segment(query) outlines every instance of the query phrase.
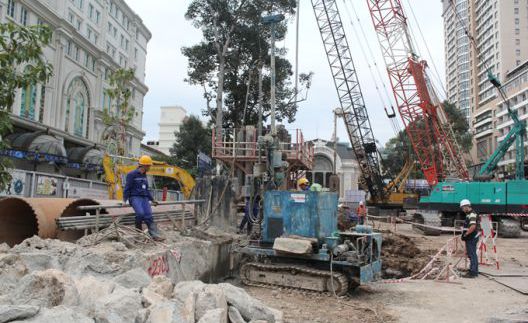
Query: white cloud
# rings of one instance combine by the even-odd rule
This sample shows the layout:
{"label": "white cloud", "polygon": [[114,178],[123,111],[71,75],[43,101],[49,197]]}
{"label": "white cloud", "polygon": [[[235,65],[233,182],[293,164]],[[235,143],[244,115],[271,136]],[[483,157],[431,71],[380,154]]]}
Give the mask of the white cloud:
{"label": "white cloud", "polygon": [[[195,44],[201,40],[201,32],[193,27],[184,17],[185,11],[191,0],[158,0],[154,1],[136,0],[126,0],[132,9],[140,16],[153,35],[148,47],[147,62],[147,77],[146,82],[150,89],[145,99],[143,127],[147,134],[146,139],[158,138],[159,107],[166,105],[182,105],[191,113],[199,115],[205,103],[200,88],[189,85],[183,81],[187,74],[187,61],[181,53],[181,47]],[[311,71],[315,73],[308,100],[300,104],[296,122],[287,127],[292,129],[297,128],[302,129],[306,138],[312,139],[317,137],[330,139],[333,131],[333,121],[332,110],[339,105],[338,99],[310,1],[305,0],[301,6],[299,64],[300,71]],[[351,14],[352,2],[357,12],[376,61],[380,68],[386,86],[390,87],[386,74],[378,43],[371,23],[366,1],[343,0],[338,2],[362,88],[375,136],[382,144],[394,134],[377,93],[365,59],[359,47],[360,42],[369,55],[359,27],[360,41],[356,37],[351,26],[348,13],[344,6],[345,1]],[[418,1],[404,0],[403,4],[417,40],[420,53],[427,61],[436,63],[442,82],[444,82],[444,51],[441,1]],[[285,41],[279,43],[278,47],[288,47],[291,60],[294,64],[295,50],[295,27],[293,21]],[[410,1],[433,57],[429,57],[409,7]],[[349,139],[341,122],[338,126],[338,135],[342,141]],[[375,60],[370,59],[371,66]]]}

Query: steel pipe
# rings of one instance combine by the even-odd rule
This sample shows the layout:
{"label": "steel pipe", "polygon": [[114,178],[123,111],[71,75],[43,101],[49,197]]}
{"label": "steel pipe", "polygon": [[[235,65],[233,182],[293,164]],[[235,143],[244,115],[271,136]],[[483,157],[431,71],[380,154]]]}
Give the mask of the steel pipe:
{"label": "steel pipe", "polygon": [[58,238],[66,240],[74,239],[78,235],[72,231],[64,235],[58,232],[55,222],[56,219],[62,216],[78,216],[85,215],[85,212],[78,210],[78,206],[97,205],[96,201],[88,199],[35,198],[30,198],[10,197],[8,198],[0,199],[0,243],[4,242],[11,246],[13,246],[32,236],[37,235],[42,238]]}

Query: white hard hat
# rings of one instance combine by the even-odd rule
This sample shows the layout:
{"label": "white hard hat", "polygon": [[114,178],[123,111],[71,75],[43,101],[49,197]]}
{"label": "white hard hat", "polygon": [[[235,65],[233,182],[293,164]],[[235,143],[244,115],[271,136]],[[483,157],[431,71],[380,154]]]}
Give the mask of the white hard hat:
{"label": "white hard hat", "polygon": [[467,199],[464,199],[460,201],[460,207],[467,206],[471,206],[471,202]]}
{"label": "white hard hat", "polygon": [[361,201],[360,200],[359,205],[364,205],[364,203],[365,202]]}

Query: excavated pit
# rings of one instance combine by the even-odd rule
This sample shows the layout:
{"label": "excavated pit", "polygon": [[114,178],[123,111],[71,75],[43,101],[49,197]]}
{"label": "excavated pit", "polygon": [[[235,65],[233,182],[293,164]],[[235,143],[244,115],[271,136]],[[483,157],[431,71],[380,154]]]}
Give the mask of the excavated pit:
{"label": "excavated pit", "polygon": [[55,221],[58,217],[65,216],[80,216],[85,215],[85,212],[77,210],[77,207],[83,205],[98,205],[96,201],[88,199],[68,199],[46,198],[25,198],[12,197],[0,199],[0,243],[4,242],[11,246],[13,246],[32,236],[37,235],[42,238],[58,238],[62,240],[75,240],[81,236],[82,232],[58,232]]}

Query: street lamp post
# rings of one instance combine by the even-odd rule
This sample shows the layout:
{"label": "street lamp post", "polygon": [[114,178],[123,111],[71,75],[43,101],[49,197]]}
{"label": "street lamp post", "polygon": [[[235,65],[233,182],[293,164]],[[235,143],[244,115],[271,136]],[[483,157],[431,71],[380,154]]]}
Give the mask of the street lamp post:
{"label": "street lamp post", "polygon": [[275,32],[275,25],[285,19],[284,15],[280,14],[275,15],[266,16],[262,18],[263,23],[271,26],[271,91],[270,95],[271,115],[271,124],[272,136],[276,136],[276,122],[275,124],[276,105],[275,86],[276,82],[275,59],[275,41],[276,37]]}

